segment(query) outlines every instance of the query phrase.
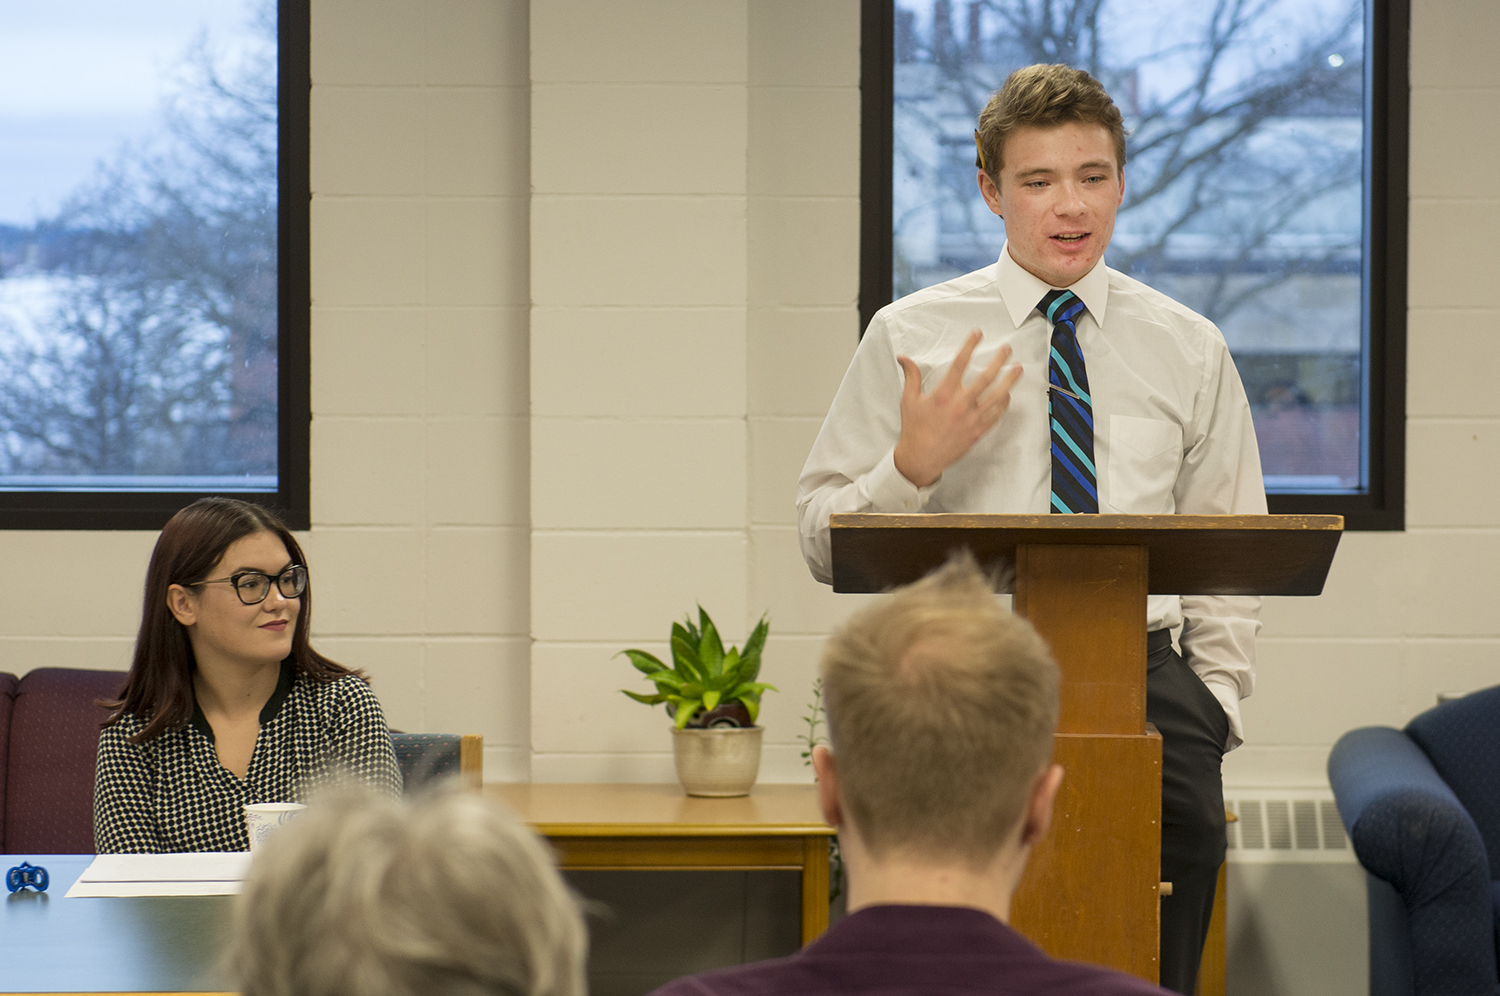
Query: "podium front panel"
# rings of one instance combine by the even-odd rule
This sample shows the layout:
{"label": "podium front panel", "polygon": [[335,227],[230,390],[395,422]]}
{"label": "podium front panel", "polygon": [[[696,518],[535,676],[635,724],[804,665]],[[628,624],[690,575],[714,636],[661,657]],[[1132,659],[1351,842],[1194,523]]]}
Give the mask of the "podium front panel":
{"label": "podium front panel", "polygon": [[1054,957],[1085,961],[1127,972],[1156,983],[1159,977],[1159,927],[1161,738],[1155,733],[1130,736],[1057,735],[1054,760],[1066,769],[1049,831],[1034,850],[1012,904],[1011,925]]}
{"label": "podium front panel", "polygon": [[1142,546],[1023,545],[1017,547],[1014,609],[1035,627],[1048,644],[1062,673],[1058,733],[1104,733],[1141,734],[1145,728],[1146,635],[1145,631],[1147,552]]}

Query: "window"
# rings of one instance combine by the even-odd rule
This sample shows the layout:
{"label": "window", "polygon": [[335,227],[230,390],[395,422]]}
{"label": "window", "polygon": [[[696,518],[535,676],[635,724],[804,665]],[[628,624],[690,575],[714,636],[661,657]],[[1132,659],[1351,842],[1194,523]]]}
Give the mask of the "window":
{"label": "window", "polygon": [[1125,196],[1106,261],[1210,317],[1224,332],[1251,400],[1272,512],[1343,513],[1350,528],[1400,529],[1403,522],[1404,426],[1407,14],[1406,0],[1064,0],[1044,5],[1017,0],[865,0],[862,269],[861,310],[864,323],[890,299],[993,262],[1004,242],[1003,226],[983,205],[975,186],[973,129],[979,110],[1012,69],[1036,62],[1063,62],[1088,70],[1103,82],[1125,115],[1129,137]]}
{"label": "window", "polygon": [[274,506],[298,529],[308,520],[308,8],[306,0],[135,0],[55,0],[46,4],[0,0],[0,132],[8,137],[0,171],[0,522],[4,528],[158,528],[178,509],[205,494],[231,494]]}

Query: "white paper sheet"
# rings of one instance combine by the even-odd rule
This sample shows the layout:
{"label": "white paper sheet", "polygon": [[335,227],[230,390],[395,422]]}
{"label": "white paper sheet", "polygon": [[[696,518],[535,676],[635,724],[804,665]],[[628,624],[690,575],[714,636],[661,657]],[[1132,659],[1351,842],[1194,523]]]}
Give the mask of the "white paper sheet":
{"label": "white paper sheet", "polygon": [[80,880],[65,894],[65,898],[171,896],[235,895],[239,893],[243,885],[241,881],[149,882],[88,882]]}
{"label": "white paper sheet", "polygon": [[110,854],[97,856],[66,894],[65,898],[86,897],[228,895],[237,893],[249,867],[251,856],[248,852],[214,852],[210,853],[148,854]]}

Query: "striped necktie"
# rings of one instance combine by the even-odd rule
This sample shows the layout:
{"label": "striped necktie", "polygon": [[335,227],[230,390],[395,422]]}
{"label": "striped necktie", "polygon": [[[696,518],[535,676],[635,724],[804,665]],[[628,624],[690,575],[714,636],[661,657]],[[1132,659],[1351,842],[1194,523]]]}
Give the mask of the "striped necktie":
{"label": "striped necktie", "polygon": [[1076,321],[1085,309],[1083,302],[1070,290],[1051,290],[1037,307],[1053,326],[1049,364],[1049,408],[1051,432],[1051,511],[1059,513],[1097,513],[1099,508],[1094,453],[1094,429],[1091,397],[1083,357],[1077,340]]}

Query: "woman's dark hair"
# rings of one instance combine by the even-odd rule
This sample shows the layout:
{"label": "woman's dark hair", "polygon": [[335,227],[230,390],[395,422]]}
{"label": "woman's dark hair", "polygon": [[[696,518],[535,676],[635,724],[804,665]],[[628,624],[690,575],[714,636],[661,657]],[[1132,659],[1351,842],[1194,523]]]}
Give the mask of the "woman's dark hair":
{"label": "woman's dark hair", "polygon": [[[288,527],[269,509],[240,500],[207,496],[178,511],[164,527],[153,550],[145,582],[143,615],[127,680],[121,699],[104,703],[111,711],[106,726],[131,713],[147,723],[131,740],[142,744],[169,730],[180,729],[191,720],[193,709],[192,673],[196,665],[186,629],[171,613],[166,597],[171,584],[190,585],[204,580],[233,542],[260,531],[272,532],[282,541],[293,563],[307,566],[304,554]],[[349,674],[364,675],[328,659],[311,648],[309,641],[312,581],[302,593],[289,658],[299,671],[324,684]]]}

